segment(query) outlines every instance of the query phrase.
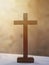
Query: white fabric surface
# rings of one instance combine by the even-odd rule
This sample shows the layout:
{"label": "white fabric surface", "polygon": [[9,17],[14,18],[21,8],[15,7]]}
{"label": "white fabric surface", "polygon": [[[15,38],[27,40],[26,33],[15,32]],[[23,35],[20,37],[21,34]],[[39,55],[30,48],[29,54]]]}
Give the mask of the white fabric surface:
{"label": "white fabric surface", "polygon": [[49,57],[39,56],[30,56],[35,58],[33,59],[35,60],[34,63],[17,63],[17,57],[21,57],[23,55],[15,54],[8,54],[0,53],[0,65],[49,65]]}

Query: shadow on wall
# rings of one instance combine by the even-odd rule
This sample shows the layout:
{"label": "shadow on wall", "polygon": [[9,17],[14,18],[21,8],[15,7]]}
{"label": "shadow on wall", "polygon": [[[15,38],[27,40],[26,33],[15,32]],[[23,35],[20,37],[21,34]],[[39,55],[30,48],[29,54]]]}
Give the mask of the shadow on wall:
{"label": "shadow on wall", "polygon": [[49,29],[38,29],[37,41],[36,45],[37,43],[36,50],[37,48],[36,52],[36,56],[37,55],[49,56]]}

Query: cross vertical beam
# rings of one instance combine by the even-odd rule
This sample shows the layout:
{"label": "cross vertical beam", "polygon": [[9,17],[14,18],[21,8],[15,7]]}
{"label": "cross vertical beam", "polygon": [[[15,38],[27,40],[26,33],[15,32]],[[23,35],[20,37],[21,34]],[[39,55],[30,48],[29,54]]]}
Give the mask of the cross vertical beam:
{"label": "cross vertical beam", "polygon": [[23,21],[17,20],[19,21],[14,21],[14,24],[17,25],[22,25],[23,23],[23,57],[21,57],[17,58],[17,62],[22,63],[30,63],[34,62],[34,58],[32,57],[28,57],[28,25],[36,25],[37,23],[37,21],[28,20],[30,21],[28,21],[27,17],[27,13],[24,13],[23,16]]}
{"label": "cross vertical beam", "polygon": [[[28,37],[28,33],[27,35],[28,32],[27,29],[28,31],[26,23],[23,25],[23,39],[24,37],[23,42],[23,52],[24,58],[27,58],[28,54],[28,39],[27,41]],[[24,22],[27,22],[27,14],[23,14],[23,16]]]}

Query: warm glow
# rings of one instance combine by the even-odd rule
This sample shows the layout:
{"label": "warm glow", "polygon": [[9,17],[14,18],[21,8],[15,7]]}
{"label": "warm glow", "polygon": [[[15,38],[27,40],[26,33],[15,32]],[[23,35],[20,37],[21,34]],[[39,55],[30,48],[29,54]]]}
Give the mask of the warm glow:
{"label": "warm glow", "polygon": [[[36,13],[37,12],[35,7],[36,7],[36,0],[33,0],[33,1],[32,0],[0,0],[0,36],[2,37],[0,38],[0,43],[1,43],[1,45],[4,44],[3,46],[1,46],[1,48],[8,45],[7,44],[12,44],[12,43],[16,43],[17,42],[17,47],[16,48],[17,48],[20,40],[20,46],[22,46],[21,43],[23,42],[21,40],[22,40],[22,29],[23,29],[22,26],[16,26],[13,24],[14,23],[14,20],[22,20],[23,19],[23,13],[28,13],[29,16],[28,17],[29,19],[36,19]],[[6,45],[5,44],[6,44]],[[20,50],[20,49],[19,50]],[[17,51],[18,51],[18,50]]]}

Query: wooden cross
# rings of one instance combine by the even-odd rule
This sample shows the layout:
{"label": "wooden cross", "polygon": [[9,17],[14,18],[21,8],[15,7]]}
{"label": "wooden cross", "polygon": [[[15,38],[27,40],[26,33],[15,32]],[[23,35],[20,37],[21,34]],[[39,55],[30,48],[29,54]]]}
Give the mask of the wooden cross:
{"label": "wooden cross", "polygon": [[23,57],[21,57],[17,58],[17,62],[22,63],[29,63],[34,62],[34,58],[30,57],[28,57],[28,25],[27,27],[28,23],[30,25],[36,25],[37,23],[37,21],[27,20],[27,13],[24,13],[23,15],[23,19],[25,20],[21,21],[21,20],[14,21],[14,25],[23,25]]}

